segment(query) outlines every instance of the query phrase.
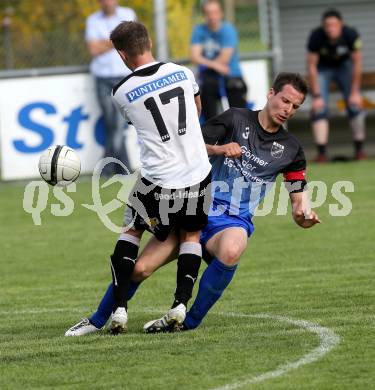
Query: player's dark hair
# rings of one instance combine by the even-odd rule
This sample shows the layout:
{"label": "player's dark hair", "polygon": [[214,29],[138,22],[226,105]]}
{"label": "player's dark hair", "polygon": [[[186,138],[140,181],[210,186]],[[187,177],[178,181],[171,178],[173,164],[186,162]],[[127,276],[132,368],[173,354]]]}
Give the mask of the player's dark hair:
{"label": "player's dark hair", "polygon": [[338,18],[337,19],[342,21],[343,19],[341,13],[337,10],[333,8],[332,8],[325,11],[322,16],[322,22],[324,22],[327,18],[332,17]]}
{"label": "player's dark hair", "polygon": [[307,83],[303,77],[298,73],[294,73],[282,72],[284,73],[279,73],[273,82],[272,87],[276,94],[277,93],[281,91],[285,85],[292,85],[293,87],[294,88],[305,96],[307,95],[308,91],[308,87]]}
{"label": "player's dark hair", "polygon": [[138,55],[142,55],[146,51],[151,50],[151,45],[149,35],[147,30],[145,26],[138,22],[130,21],[126,21],[121,23],[110,33],[110,39],[117,50],[123,50],[128,56],[134,57]]}

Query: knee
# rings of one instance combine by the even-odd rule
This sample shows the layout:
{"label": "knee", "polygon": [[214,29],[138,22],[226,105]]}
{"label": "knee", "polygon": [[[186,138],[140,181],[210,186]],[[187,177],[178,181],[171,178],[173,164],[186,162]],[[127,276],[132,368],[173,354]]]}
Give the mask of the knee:
{"label": "knee", "polygon": [[325,106],[324,108],[317,110],[312,109],[311,112],[311,121],[314,122],[321,120],[327,120],[328,118],[328,110]]}
{"label": "knee", "polygon": [[147,267],[144,263],[137,261],[135,265],[134,270],[132,275],[132,279],[136,282],[140,282],[148,278],[152,274],[152,270]]}
{"label": "knee", "polygon": [[347,105],[347,113],[348,115],[350,120],[357,119],[355,118],[360,118],[360,117],[363,112],[361,108],[361,107],[354,105]]}
{"label": "knee", "polygon": [[229,266],[237,265],[243,252],[243,250],[242,246],[237,243],[232,242],[231,244],[227,246],[220,256],[220,261],[226,265]]}

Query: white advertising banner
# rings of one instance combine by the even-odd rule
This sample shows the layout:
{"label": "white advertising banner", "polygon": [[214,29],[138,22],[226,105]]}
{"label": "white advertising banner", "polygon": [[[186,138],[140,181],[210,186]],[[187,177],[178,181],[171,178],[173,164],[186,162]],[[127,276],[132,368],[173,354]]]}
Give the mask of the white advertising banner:
{"label": "white advertising banner", "polygon": [[93,79],[88,75],[84,74],[73,75],[51,76],[0,80],[0,120],[1,142],[1,164],[2,180],[8,180],[38,177],[38,163],[39,157],[44,150],[53,145],[67,145],[75,149],[81,160],[82,172],[86,173],[91,171],[98,160],[103,154],[103,148],[100,142],[100,125],[98,121],[101,115],[96,102]]}
{"label": "white advertising banner", "polygon": [[[82,173],[90,173],[99,159],[103,157],[104,129],[100,110],[97,103],[94,80],[89,74],[77,74],[0,80],[0,109],[1,179],[6,180],[21,179],[39,177],[38,160],[43,151],[49,147],[57,144],[69,146],[77,152],[81,160]],[[136,144],[133,133],[129,136],[132,142]],[[137,145],[132,145],[131,152],[137,149]]]}

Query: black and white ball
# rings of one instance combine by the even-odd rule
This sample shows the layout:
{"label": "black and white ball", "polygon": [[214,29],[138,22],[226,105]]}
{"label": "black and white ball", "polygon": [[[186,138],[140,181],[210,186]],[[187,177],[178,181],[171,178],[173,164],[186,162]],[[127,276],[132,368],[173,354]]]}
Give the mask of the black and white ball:
{"label": "black and white ball", "polygon": [[70,183],[75,181],[79,176],[81,168],[80,159],[73,149],[66,146],[57,145],[47,149],[40,157],[38,166],[41,177],[49,184],[53,186],[58,185],[67,185]]}

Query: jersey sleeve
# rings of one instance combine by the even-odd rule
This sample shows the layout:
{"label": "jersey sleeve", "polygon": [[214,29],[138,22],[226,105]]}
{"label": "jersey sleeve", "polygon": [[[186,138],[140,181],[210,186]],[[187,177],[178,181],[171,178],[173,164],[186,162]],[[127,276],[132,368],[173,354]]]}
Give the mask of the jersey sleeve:
{"label": "jersey sleeve", "polygon": [[320,49],[321,42],[321,38],[319,36],[319,31],[317,30],[313,30],[315,31],[312,31],[307,42],[307,49],[309,52],[318,53]]}
{"label": "jersey sleeve", "polygon": [[111,96],[115,106],[116,106],[117,110],[119,110],[122,116],[127,123],[131,124],[131,122],[128,118],[126,114],[125,110],[121,105],[119,101],[117,99],[113,93],[113,89],[111,95]]}
{"label": "jersey sleeve", "polygon": [[287,167],[282,170],[286,187],[290,193],[300,192],[304,191],[307,184],[305,174],[306,176],[306,160],[303,149],[299,144],[297,153],[294,159]]}
{"label": "jersey sleeve", "polygon": [[202,129],[203,137],[206,144],[211,145],[222,144],[225,138],[231,138],[233,134],[233,110],[229,109],[221,114],[214,117],[208,120],[204,125]]}
{"label": "jersey sleeve", "polygon": [[222,48],[236,48],[238,43],[238,39],[237,32],[234,26],[228,24],[223,35]]}
{"label": "jersey sleeve", "polygon": [[349,28],[348,31],[347,36],[348,34],[348,42],[350,50],[353,51],[360,50],[362,47],[362,42],[359,34],[357,30],[353,28]]}
{"label": "jersey sleeve", "polygon": [[192,85],[193,86],[194,96],[198,96],[200,93],[199,86],[192,71],[188,68],[185,68],[186,73],[188,78]]}

